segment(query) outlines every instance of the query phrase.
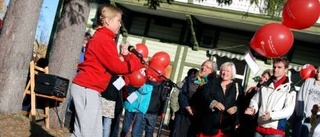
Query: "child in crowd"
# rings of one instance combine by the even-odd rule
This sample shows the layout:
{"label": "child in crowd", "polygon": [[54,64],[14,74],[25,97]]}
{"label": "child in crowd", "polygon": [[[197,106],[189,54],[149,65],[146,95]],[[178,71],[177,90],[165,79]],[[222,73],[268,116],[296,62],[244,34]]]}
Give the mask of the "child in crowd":
{"label": "child in crowd", "polygon": [[87,137],[91,136],[96,137],[101,137],[103,132],[102,127],[101,94],[107,87],[112,75],[121,75],[128,74],[143,67],[138,58],[131,58],[128,61],[124,62],[120,60],[116,44],[114,40],[121,26],[122,11],[118,8],[112,5],[102,5],[97,9],[98,24],[99,26],[90,40],[87,46],[85,54],[85,59],[82,63],[78,65],[78,72],[71,85],[71,96],[74,102],[76,114],[74,126],[74,130],[71,136],[83,136]]}

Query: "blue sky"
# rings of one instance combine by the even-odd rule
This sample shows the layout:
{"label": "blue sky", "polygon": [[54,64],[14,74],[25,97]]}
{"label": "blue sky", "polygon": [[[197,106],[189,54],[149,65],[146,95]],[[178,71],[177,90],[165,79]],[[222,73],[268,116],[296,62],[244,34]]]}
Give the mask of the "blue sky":
{"label": "blue sky", "polygon": [[[35,36],[37,40],[46,43],[47,45],[50,36],[52,27],[53,25],[54,19],[56,12],[57,7],[58,5],[58,1],[60,0],[43,0],[43,4],[41,10],[38,24],[37,29],[36,36]],[[41,35],[45,35],[46,38],[42,41],[40,39]],[[6,5],[8,5],[10,0],[5,0]]]}
{"label": "blue sky", "polygon": [[[36,36],[35,36],[38,41],[41,42],[46,43],[47,45],[51,32],[51,31],[53,24],[59,0],[44,0],[43,3],[41,10],[38,24],[37,29]],[[42,35],[46,35],[44,37],[46,38],[42,39],[41,38]]]}

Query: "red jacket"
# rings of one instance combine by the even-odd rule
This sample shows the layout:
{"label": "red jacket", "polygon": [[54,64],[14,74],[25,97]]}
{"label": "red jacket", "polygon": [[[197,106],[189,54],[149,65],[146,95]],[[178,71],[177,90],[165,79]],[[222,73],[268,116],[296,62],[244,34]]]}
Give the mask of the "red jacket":
{"label": "red jacket", "polygon": [[139,69],[144,66],[141,64],[139,59],[135,57],[129,57],[134,56],[133,54],[128,57],[131,59],[124,62],[120,60],[116,44],[114,40],[115,34],[110,30],[104,27],[99,29],[98,29],[88,43],[85,55],[85,61],[78,65],[78,73],[73,80],[73,83],[91,89],[98,91],[100,93],[105,90],[111,78],[111,75],[122,75],[127,74]]}

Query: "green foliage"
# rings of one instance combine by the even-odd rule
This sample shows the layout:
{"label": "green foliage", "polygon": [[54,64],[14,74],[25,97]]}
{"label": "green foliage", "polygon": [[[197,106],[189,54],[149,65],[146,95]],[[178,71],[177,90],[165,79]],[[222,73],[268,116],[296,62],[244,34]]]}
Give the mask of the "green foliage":
{"label": "green foliage", "polygon": [[231,0],[216,0],[218,4],[222,6],[223,5],[231,5],[233,1]]}
{"label": "green foliage", "polygon": [[[261,13],[265,13],[269,16],[273,17],[275,16],[279,16],[282,10],[282,8],[286,0],[266,0],[262,1],[256,0],[250,0],[250,4],[252,5],[253,4],[259,7]],[[222,6],[225,5],[231,5],[233,1],[231,0],[216,0],[217,3]],[[205,0],[198,0],[202,2]],[[264,3],[259,3],[262,2]]]}
{"label": "green foliage", "polygon": [[262,1],[263,3],[262,2],[262,7],[260,7],[261,3],[259,3],[259,0],[250,0],[250,4],[254,4],[258,6],[260,8],[260,12],[265,13],[270,16],[272,17],[277,16],[279,16],[282,10],[283,6],[286,1],[287,0],[268,0]]}
{"label": "green foliage", "polygon": [[283,6],[286,1],[284,0],[267,0],[265,4],[267,7],[265,9],[266,13],[271,16],[273,17],[274,16],[279,16],[279,15],[282,10]]}
{"label": "green foliage", "polygon": [[[147,0],[147,3],[143,5],[150,7],[148,8],[153,9],[157,9],[157,7],[160,7],[160,3],[164,2],[161,0]],[[171,4],[172,1],[173,3],[173,0],[166,0],[167,2],[167,3]]]}
{"label": "green foliage", "polygon": [[[256,0],[250,0],[250,4],[253,4],[259,7],[261,13],[265,13],[269,16],[273,17],[275,16],[279,16],[282,10],[282,8],[286,0],[266,0],[262,1]],[[151,9],[158,9],[156,8],[161,6],[159,5],[164,1],[162,0],[147,0],[147,3],[143,4]],[[222,6],[225,5],[231,5],[233,1],[231,0],[216,0],[217,3]],[[167,2],[167,3],[171,4],[174,0],[166,0]],[[206,0],[195,0],[202,2]],[[264,3],[259,3],[262,2]]]}

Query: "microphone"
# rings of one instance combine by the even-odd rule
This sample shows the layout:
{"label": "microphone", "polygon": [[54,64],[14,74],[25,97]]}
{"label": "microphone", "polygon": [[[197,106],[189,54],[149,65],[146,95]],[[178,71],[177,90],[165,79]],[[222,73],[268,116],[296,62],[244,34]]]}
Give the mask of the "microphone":
{"label": "microphone", "polygon": [[143,60],[143,58],[142,54],[137,51],[134,47],[135,46],[130,46],[132,45],[128,46],[128,51],[132,53],[138,57],[141,61],[142,65],[143,64],[146,62]]}

